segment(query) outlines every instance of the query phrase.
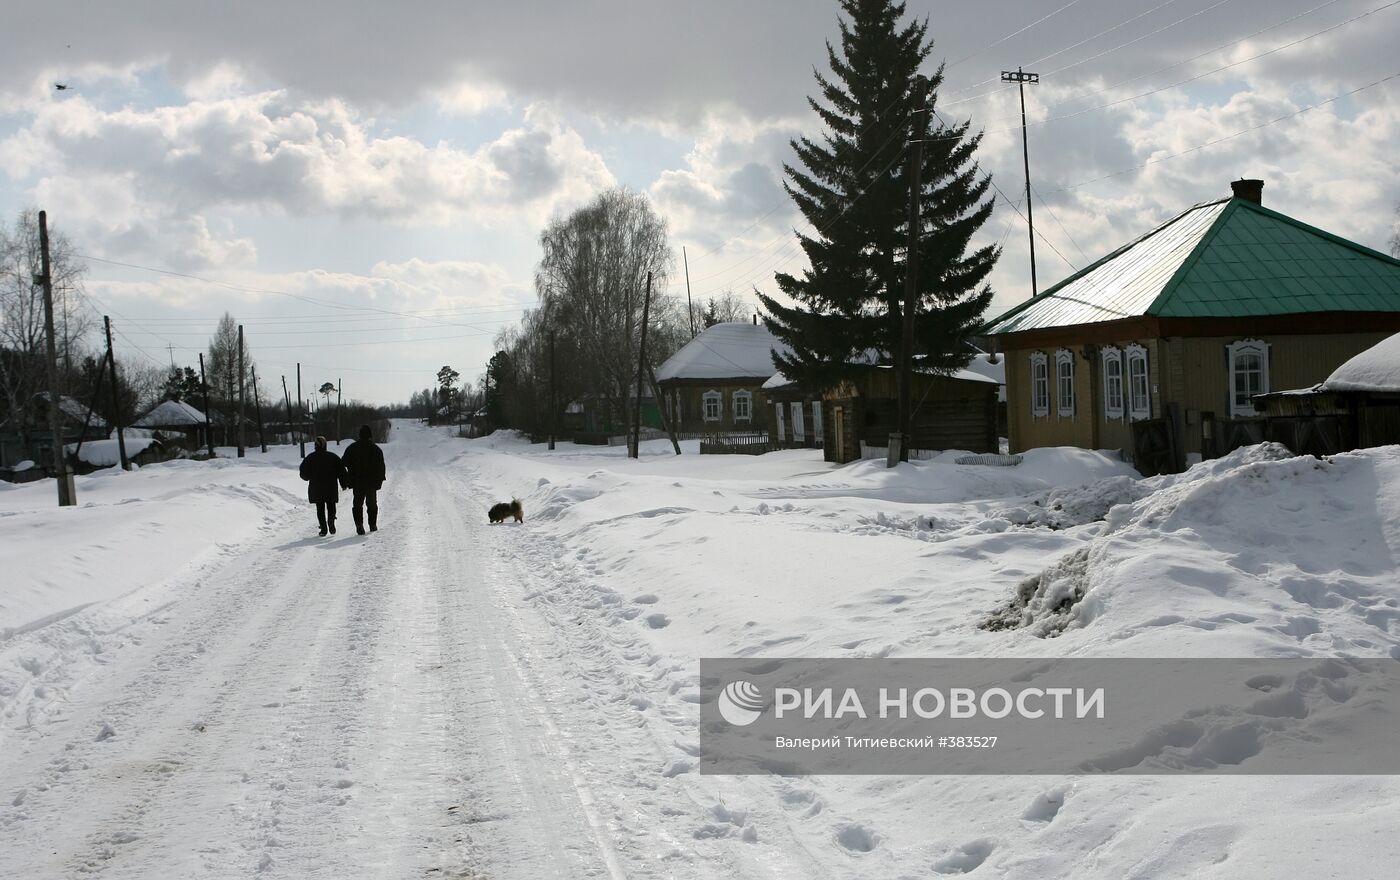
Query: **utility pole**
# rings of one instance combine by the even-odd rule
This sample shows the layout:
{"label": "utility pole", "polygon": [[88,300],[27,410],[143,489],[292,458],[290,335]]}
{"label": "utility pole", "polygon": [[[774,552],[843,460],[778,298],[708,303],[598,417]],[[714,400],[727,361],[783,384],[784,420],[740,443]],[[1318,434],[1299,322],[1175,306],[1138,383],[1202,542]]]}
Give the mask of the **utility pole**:
{"label": "utility pole", "polygon": [[210,411],[210,404],[209,389],[206,379],[203,352],[199,352],[201,387],[203,398],[208,455],[211,459],[215,456]]}
{"label": "utility pole", "polygon": [[1031,198],[1031,181],[1029,169],[1027,127],[1026,122],[1024,87],[1025,83],[1039,84],[1039,73],[1028,73],[1019,68],[1015,71],[1001,71],[1001,82],[1017,82],[1019,90],[1023,131],[1023,156],[1026,180],[1026,208],[1029,233],[1032,297],[1036,296],[1038,291],[1036,275],[1033,217]]}
{"label": "utility pole", "polygon": [[912,99],[911,126],[908,161],[910,181],[905,289],[898,361],[898,431],[890,436],[886,467],[894,467],[899,461],[908,461],[908,446],[912,439],[912,379],[915,317],[919,301],[918,271],[921,233],[922,157],[929,113],[927,98],[929,83],[926,77],[919,75],[914,80]]}
{"label": "utility pole", "polygon": [[549,335],[550,383],[550,430],[548,448],[552,452],[555,448],[557,429],[557,385],[556,380],[555,331],[551,329]]}
{"label": "utility pole", "polygon": [[288,388],[285,375],[281,375],[281,380],[284,391],[285,411],[285,418],[287,426],[289,430],[289,443],[290,443],[292,427],[292,413]]}
{"label": "utility pole", "polygon": [[692,336],[692,340],[697,335],[691,294],[690,281],[688,271],[688,258],[685,247],[683,245],[683,260],[685,271],[687,293],[688,315]]}
{"label": "utility pole", "polygon": [[654,398],[658,403],[658,410],[662,423],[662,427],[667,433],[671,441],[676,455],[681,455],[682,451],[678,441],[677,432],[680,426],[673,426],[670,418],[667,414],[667,408],[664,404],[662,393],[656,380],[653,368],[648,359],[646,363],[646,370]]}
{"label": "utility pole", "polygon": [[264,423],[261,411],[260,395],[258,390],[255,367],[251,372],[251,379],[253,388],[256,418],[258,422],[258,435],[260,447],[263,454],[267,454],[267,445],[265,437],[265,432]]}
{"label": "utility pole", "polygon": [[245,458],[244,416],[245,408],[245,392],[244,335],[243,325],[239,324],[238,329],[238,389],[237,424],[237,458]]}
{"label": "utility pole", "polygon": [[636,383],[636,410],[634,416],[633,441],[632,447],[633,457],[640,458],[640,438],[641,416],[644,368],[646,363],[646,346],[647,326],[649,319],[649,308],[652,279],[652,273],[648,272],[640,335],[639,360]]}
{"label": "utility pole", "polygon": [[298,417],[299,431],[298,429],[299,449],[299,453],[302,458],[305,458],[305,421],[302,409],[303,403],[301,380],[301,366],[299,361],[296,366],[297,373],[296,378],[296,385],[298,389],[298,406],[299,408]]}
{"label": "utility pole", "polygon": [[69,466],[64,446],[62,416],[58,378],[52,283],[46,211],[39,211],[39,227],[41,258],[41,275],[33,280],[42,285],[45,313],[47,382],[48,388],[48,410],[54,473],[57,482],[59,507],[76,505],[76,493],[72,472]]}
{"label": "utility pole", "polygon": [[130,471],[130,462],[127,455],[120,415],[119,385],[117,379],[112,343],[110,318],[104,315],[104,326],[107,349],[107,359],[110,369],[110,374],[112,394],[112,419],[117,431],[119,458],[121,468],[125,471]]}
{"label": "utility pole", "polygon": [[340,446],[342,433],[341,428],[342,379],[337,378],[337,401],[335,415],[335,426],[337,441],[337,446]]}

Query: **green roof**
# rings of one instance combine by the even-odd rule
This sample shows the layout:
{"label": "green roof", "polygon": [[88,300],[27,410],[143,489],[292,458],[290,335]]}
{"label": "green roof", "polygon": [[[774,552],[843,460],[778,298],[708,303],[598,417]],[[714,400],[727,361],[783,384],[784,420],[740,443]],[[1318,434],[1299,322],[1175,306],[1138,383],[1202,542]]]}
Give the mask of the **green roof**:
{"label": "green roof", "polygon": [[1099,322],[1144,315],[1179,318],[1253,317],[1322,312],[1400,312],[1400,261],[1249,201],[1236,198],[1196,206],[986,324],[984,333],[998,334]]}

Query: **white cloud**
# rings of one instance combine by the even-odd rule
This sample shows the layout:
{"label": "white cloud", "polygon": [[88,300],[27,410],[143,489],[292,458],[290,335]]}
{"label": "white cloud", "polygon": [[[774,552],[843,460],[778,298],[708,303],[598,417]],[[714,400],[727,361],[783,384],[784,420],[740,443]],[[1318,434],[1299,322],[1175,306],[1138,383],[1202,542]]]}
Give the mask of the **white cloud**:
{"label": "white cloud", "polygon": [[[521,124],[473,151],[445,143],[427,144],[408,136],[375,134],[375,123],[337,99],[297,103],[281,90],[147,109],[102,110],[82,98],[46,105],[20,130],[0,143],[0,163],[14,180],[36,179],[34,193],[63,206],[70,225],[85,225],[113,246],[138,244],[149,254],[163,236],[169,257],[193,265],[223,265],[251,258],[250,244],[209,236],[203,217],[222,208],[253,207],[303,217],[334,215],[431,226],[463,221],[488,226],[510,221],[533,223],[582,202],[615,181],[603,159],[575,131],[542,105],[526,108]],[[205,85],[212,92],[234,87],[237,73],[225,70],[226,75]]]}

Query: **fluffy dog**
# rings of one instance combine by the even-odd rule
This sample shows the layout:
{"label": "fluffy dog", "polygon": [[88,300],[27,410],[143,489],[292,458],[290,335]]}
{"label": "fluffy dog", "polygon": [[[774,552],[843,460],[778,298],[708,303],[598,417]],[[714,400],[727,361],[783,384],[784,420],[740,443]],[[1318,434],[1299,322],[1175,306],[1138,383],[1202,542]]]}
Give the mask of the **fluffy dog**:
{"label": "fluffy dog", "polygon": [[519,500],[514,499],[509,503],[501,502],[492,506],[488,513],[489,522],[493,524],[503,522],[510,517],[514,517],[516,522],[523,522],[523,507]]}

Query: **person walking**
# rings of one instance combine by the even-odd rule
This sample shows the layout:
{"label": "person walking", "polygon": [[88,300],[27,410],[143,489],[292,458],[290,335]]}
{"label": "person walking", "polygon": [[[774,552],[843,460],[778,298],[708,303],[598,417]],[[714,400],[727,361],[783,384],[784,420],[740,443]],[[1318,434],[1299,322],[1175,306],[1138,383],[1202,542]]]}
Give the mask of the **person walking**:
{"label": "person walking", "polygon": [[315,449],[302,460],[299,471],[301,479],[308,482],[308,498],[316,507],[321,536],[336,533],[336,510],[340,486],[346,475],[345,466],[340,457],[327,449],[327,439],[319,435],[315,440]]}
{"label": "person walking", "polygon": [[352,490],[352,512],[358,534],[365,535],[364,513],[368,513],[368,531],[377,532],[377,491],[381,488],[386,476],[385,462],[382,450],[374,443],[370,425],[362,425],[359,431],[359,438],[346,449],[343,459],[347,475],[346,486]]}

